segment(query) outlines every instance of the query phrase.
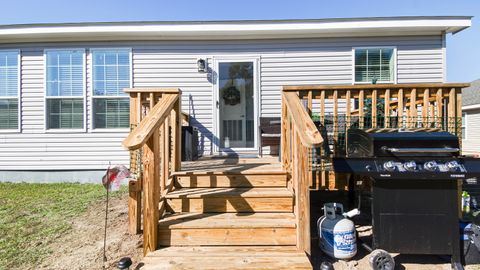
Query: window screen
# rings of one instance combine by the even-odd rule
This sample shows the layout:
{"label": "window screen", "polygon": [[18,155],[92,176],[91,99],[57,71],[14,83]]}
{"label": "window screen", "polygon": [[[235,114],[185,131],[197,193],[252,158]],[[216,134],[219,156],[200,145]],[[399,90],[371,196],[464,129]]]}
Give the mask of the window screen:
{"label": "window screen", "polygon": [[85,69],[84,66],[84,50],[53,50],[46,52],[46,71],[47,75],[46,88],[46,101],[47,129],[80,129],[84,128],[84,93],[85,89],[84,76]]}
{"label": "window screen", "polygon": [[95,50],[92,52],[93,60],[93,127],[97,129],[106,128],[129,128],[129,99],[124,89],[130,87],[131,76],[130,65],[130,50]]}
{"label": "window screen", "polygon": [[368,48],[366,49],[355,49],[355,82],[394,82],[394,48]]}
{"label": "window screen", "polygon": [[19,80],[18,76],[19,70],[18,55],[18,51],[0,51],[0,129],[18,129],[19,125]]}

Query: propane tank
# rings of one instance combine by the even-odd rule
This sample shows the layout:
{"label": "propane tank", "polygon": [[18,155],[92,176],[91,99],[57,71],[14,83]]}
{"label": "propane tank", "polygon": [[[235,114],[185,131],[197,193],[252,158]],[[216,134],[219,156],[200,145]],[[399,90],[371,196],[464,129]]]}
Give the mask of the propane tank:
{"label": "propane tank", "polygon": [[360,212],[356,209],[346,213],[343,212],[343,205],[339,203],[326,203],[324,206],[324,216],[320,217],[317,222],[319,237],[319,245],[322,251],[331,257],[339,259],[351,259],[357,252],[355,228],[354,223],[346,217],[352,217]]}

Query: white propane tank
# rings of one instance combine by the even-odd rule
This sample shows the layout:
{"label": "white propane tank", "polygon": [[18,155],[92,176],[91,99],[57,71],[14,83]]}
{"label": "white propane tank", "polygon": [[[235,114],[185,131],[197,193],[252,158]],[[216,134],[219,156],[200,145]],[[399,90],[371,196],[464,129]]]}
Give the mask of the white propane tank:
{"label": "white propane tank", "polygon": [[356,255],[357,249],[355,228],[354,223],[343,215],[343,205],[339,203],[326,203],[324,206],[324,216],[318,219],[317,223],[319,235],[319,245],[322,251],[331,257],[339,259],[349,259]]}

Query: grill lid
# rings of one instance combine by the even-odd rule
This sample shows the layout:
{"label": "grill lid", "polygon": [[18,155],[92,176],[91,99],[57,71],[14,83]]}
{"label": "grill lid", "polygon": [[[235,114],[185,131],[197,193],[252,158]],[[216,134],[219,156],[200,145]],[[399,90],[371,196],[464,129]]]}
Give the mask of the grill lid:
{"label": "grill lid", "polygon": [[368,132],[362,129],[350,129],[347,133],[347,157],[376,157],[399,156],[459,156],[459,141],[457,136],[447,132],[426,132],[413,130],[405,131],[398,130],[393,132],[375,133]]}

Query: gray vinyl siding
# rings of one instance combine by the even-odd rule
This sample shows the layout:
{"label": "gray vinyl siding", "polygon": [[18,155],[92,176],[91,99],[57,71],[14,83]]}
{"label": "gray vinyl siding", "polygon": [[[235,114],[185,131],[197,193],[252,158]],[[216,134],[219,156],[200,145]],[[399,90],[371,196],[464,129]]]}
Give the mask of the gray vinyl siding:
{"label": "gray vinyl siding", "polygon": [[480,109],[473,109],[471,110],[463,110],[466,114],[466,136],[462,143],[462,150],[463,154],[480,154]]}
{"label": "gray vinyl siding", "polygon": [[[21,133],[0,133],[0,170],[88,170],[105,169],[110,161],[113,164],[128,164],[128,153],[121,147],[121,142],[126,136],[128,132],[99,132],[91,130],[90,75],[91,60],[88,48],[132,48],[133,87],[178,87],[183,91],[182,100],[182,109],[191,114],[192,124],[199,128],[200,149],[205,154],[211,154],[212,129],[215,123],[212,116],[213,102],[213,78],[207,74],[197,72],[196,62],[197,58],[208,58],[209,68],[213,68],[213,58],[220,56],[237,56],[242,55],[259,59],[260,117],[280,117],[280,89],[284,85],[327,84],[352,84],[352,48],[370,46],[397,46],[397,83],[430,82],[442,82],[444,77],[443,61],[442,36],[437,36],[418,36],[370,38],[337,38],[281,40],[208,41],[122,42],[98,43],[69,43],[2,45],[0,48],[21,49]],[[49,48],[87,48],[87,132],[69,133],[45,133],[44,128],[44,65],[43,50]]]}

